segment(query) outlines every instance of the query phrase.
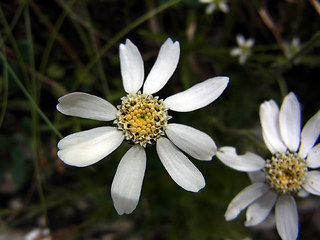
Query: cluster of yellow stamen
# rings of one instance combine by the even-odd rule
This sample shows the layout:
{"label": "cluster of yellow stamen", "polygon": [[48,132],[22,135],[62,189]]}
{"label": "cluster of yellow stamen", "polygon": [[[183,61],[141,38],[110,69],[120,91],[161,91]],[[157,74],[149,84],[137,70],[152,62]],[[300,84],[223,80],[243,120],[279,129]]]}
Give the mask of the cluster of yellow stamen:
{"label": "cluster of yellow stamen", "polygon": [[292,153],[288,151],[284,153],[278,153],[273,155],[271,159],[266,160],[264,171],[266,176],[266,181],[276,192],[284,194],[284,193],[297,192],[301,189],[301,186],[305,180],[306,174],[308,170],[306,164],[305,159],[300,158],[296,153]]}
{"label": "cluster of yellow stamen", "polygon": [[164,134],[164,132],[167,126],[167,122],[171,116],[168,116],[167,109],[163,104],[163,100],[159,100],[158,97],[154,97],[151,95],[149,95],[138,93],[136,94],[130,94],[125,97],[121,98],[122,104],[118,106],[118,111],[116,121],[115,121],[118,126],[118,129],[120,129],[124,132],[126,140],[133,142],[135,144],[139,144],[144,147],[148,144],[150,144]]}

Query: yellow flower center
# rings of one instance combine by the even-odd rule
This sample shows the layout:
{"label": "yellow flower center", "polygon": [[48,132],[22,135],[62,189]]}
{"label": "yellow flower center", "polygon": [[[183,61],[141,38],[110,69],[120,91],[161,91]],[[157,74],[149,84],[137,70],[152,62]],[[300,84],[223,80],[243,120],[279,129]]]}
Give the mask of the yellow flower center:
{"label": "yellow flower center", "polygon": [[271,159],[266,160],[264,171],[266,176],[266,181],[276,192],[284,194],[284,193],[297,192],[301,189],[301,186],[305,180],[306,174],[308,170],[305,159],[299,157],[296,153],[292,153],[288,151],[284,153],[278,153],[273,155]]}
{"label": "yellow flower center", "polygon": [[118,126],[118,128],[124,132],[126,140],[133,142],[135,144],[139,144],[144,147],[148,144],[152,144],[152,142],[158,139],[162,135],[164,135],[164,132],[167,126],[167,121],[171,118],[168,116],[167,109],[163,104],[163,100],[159,100],[158,97],[154,97],[151,95],[141,94],[140,92],[136,94],[130,94],[122,98],[122,104],[118,106],[117,118],[116,118],[115,122]]}

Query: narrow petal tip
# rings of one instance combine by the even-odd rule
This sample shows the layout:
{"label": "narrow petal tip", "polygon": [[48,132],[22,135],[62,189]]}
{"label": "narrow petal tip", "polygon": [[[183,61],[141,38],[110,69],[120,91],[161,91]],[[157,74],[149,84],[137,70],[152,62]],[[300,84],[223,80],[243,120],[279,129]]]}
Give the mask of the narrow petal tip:
{"label": "narrow petal tip", "polygon": [[179,150],[177,148],[171,141],[164,137],[158,139],[156,145],[157,152],[162,163],[165,168],[173,180],[181,187],[188,191],[193,192],[197,192],[205,186],[205,182],[204,178],[202,174],[186,156]]}
{"label": "narrow petal tip", "polygon": [[227,86],[229,81],[228,77],[224,77],[218,76],[220,77],[214,77],[202,82],[197,84],[190,88],[182,92],[170,96],[164,100],[164,104],[170,109],[174,111],[183,112],[187,112],[199,109],[206,106],[216,100],[220,96]]}
{"label": "narrow petal tip", "polygon": [[144,176],[146,167],[146,154],[143,148],[139,146],[132,146],[126,153],[122,158],[119,164],[114,178],[111,187],[111,195],[115,208],[119,215],[126,214],[130,214],[136,207],[139,201]]}
{"label": "narrow petal tip", "polygon": [[127,38],[125,44],[120,44],[119,50],[120,62],[121,76],[122,74],[123,84],[124,88],[127,93],[136,93],[141,87],[143,83],[144,75],[144,67],[142,57],[137,47],[128,39]]}
{"label": "narrow petal tip", "polygon": [[112,198],[114,206],[117,212],[120,216],[124,214],[131,214],[135,209],[138,203],[136,199],[129,199],[124,197],[117,194],[112,194]]}
{"label": "narrow petal tip", "polygon": [[143,93],[148,94],[152,94],[158,92],[168,81],[173,74],[177,66],[180,56],[180,45],[178,41],[173,42],[169,37],[161,47],[157,58],[155,63],[145,81],[143,87]]}

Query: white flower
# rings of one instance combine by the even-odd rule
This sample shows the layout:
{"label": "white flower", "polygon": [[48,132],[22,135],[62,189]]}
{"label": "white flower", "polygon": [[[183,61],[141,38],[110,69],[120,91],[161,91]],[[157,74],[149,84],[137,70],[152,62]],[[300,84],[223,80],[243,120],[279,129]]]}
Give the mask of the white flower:
{"label": "white flower", "polygon": [[310,194],[320,195],[320,172],[316,170],[311,169],[320,167],[320,144],[315,145],[320,133],[320,110],[307,122],[301,132],[300,119],[300,105],[297,98],[294,93],[290,93],[285,97],[280,110],[274,100],[264,102],[260,107],[260,118],[263,136],[265,144],[272,154],[272,157],[266,160],[255,154],[251,153],[247,153],[243,155],[237,155],[236,150],[232,147],[223,147],[218,150],[217,157],[225,164],[237,170],[249,172],[249,175],[253,183],[242,191],[231,201],[225,214],[226,220],[231,220],[237,217],[241,211],[248,207],[246,214],[246,219],[245,226],[252,226],[263,222],[275,205],[275,217],[277,230],[282,239],[296,239],[298,235],[298,214],[296,204],[292,195],[296,194],[302,198]]}
{"label": "white flower", "polygon": [[[173,42],[170,38],[162,45],[157,59],[146,80],[144,82],[144,68],[142,58],[136,46],[129,40],[120,45],[120,65],[124,88],[128,95],[122,98],[122,104],[116,107],[103,99],[86,93],[76,92],[68,94],[60,98],[57,107],[59,111],[67,115],[105,121],[113,121],[117,126],[105,126],[72,134],[62,139],[58,144],[58,157],[67,164],[80,167],[84,167],[98,162],[116,149],[125,140],[134,144],[122,158],[118,166],[111,188],[111,194],[115,208],[120,215],[124,213],[129,214],[136,208],[139,199],[146,166],[146,153],[144,149],[148,144],[155,144],[157,152],[161,161],[171,177],[181,187],[189,191],[196,192],[205,186],[205,181],[201,173],[179,149],[184,151],[196,159],[210,161],[217,149],[215,143],[208,135],[194,128],[182,124],[168,123],[169,118],[168,110],[183,112],[193,111],[209,104],[219,97],[226,87],[229,81],[229,77],[215,77],[198,84],[185,91],[176,94],[162,100],[152,95],[162,89],[174,72],[178,63],[180,52],[179,42]],[[143,88],[142,93],[138,91]]]}
{"label": "white flower", "polygon": [[206,8],[206,14],[212,14],[215,10],[219,10],[225,13],[227,13],[229,12],[229,8],[227,4],[226,5],[226,0],[199,0],[200,3],[209,4]]}
{"label": "white flower", "polygon": [[232,49],[230,53],[232,57],[233,56],[239,56],[239,62],[241,65],[245,64],[248,58],[251,54],[251,50],[254,44],[255,40],[251,38],[250,37],[247,41],[243,36],[244,35],[237,35],[236,39],[238,46],[238,47]]}

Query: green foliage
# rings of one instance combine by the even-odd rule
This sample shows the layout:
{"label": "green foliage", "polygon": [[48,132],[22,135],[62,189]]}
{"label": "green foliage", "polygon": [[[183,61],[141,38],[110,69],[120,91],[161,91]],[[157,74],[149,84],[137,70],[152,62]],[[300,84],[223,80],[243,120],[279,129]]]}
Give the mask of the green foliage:
{"label": "green foliage", "polygon": [[[250,151],[266,156],[267,152],[262,142],[259,120],[259,106],[264,100],[274,99],[279,103],[289,91],[295,92],[302,104],[303,123],[319,110],[320,24],[319,14],[309,1],[228,1],[230,13],[215,12],[211,15],[204,14],[206,5],[194,0],[169,0],[121,1],[111,0],[31,1],[0,1],[0,4],[0,164],[0,187],[0,218],[0,234],[13,229],[25,233],[39,226],[37,219],[44,216],[45,220],[41,226],[49,227],[54,239],[239,239],[250,236],[254,239],[276,239],[276,229],[248,229],[243,226],[245,215],[232,222],[225,222],[224,213],[231,199],[250,182],[245,174],[237,172],[223,165],[215,156],[211,162],[201,162],[190,158],[203,174],[206,180],[206,187],[198,193],[188,192],[176,185],[165,170],[153,148],[147,148],[147,168],[138,208],[129,216],[118,216],[114,209],[110,194],[111,183],[120,159],[130,146],[124,142],[120,148],[95,165],[85,168],[76,168],[65,165],[57,156],[57,142],[64,136],[78,131],[113,124],[65,116],[56,110],[57,99],[67,93],[75,91],[85,92],[105,98],[115,106],[121,103],[120,98],[125,94],[122,84],[119,60],[119,45],[128,38],[137,45],[144,59],[146,76],[152,67],[161,44],[169,37],[180,42],[181,52],[177,70],[164,89],[159,92],[161,99],[186,89],[202,81],[215,76],[230,76],[230,82],[226,90],[215,102],[204,108],[190,113],[171,113],[174,122],[186,124],[208,133],[219,147],[227,145],[237,147],[239,153]],[[230,50],[236,46],[236,35],[240,33],[255,40],[251,55],[245,65],[240,65],[237,58],[230,55]],[[299,230],[301,239],[309,239],[320,234],[318,228],[311,224]],[[296,36],[300,38],[301,48],[290,56],[283,44],[288,43]],[[318,208],[313,214],[307,211],[301,213],[301,226],[310,222],[307,216],[316,217]],[[23,204],[18,208],[12,208],[9,203],[17,198]]]}
{"label": "green foliage", "polygon": [[25,151],[20,147],[14,147],[11,152],[12,166],[12,175],[14,183],[18,185],[19,187],[24,181],[25,177],[25,173],[26,169],[25,170],[26,155]]}

